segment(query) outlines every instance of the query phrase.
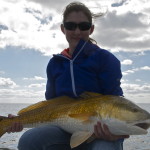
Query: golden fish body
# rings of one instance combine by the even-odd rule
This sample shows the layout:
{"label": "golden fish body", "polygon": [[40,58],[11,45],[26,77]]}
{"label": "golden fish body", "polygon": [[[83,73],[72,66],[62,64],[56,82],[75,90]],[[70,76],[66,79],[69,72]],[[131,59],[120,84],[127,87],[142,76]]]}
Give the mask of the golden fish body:
{"label": "golden fish body", "polygon": [[148,129],[150,125],[150,114],[146,111],[142,109],[135,104],[128,100],[122,97],[116,96],[107,95],[103,95],[96,93],[85,92],[79,99],[75,99],[65,96],[55,98],[48,101],[43,101],[32,105],[19,111],[18,116],[12,119],[5,117],[0,117],[0,137],[4,134],[9,126],[14,122],[21,122],[24,127],[35,127],[43,125],[56,125],[68,132],[72,133],[71,141],[70,142],[72,148],[79,145],[85,141],[90,138],[94,131],[94,126],[99,120],[103,125],[103,123],[107,125],[109,129],[113,134],[120,135],[133,135],[146,134]]}

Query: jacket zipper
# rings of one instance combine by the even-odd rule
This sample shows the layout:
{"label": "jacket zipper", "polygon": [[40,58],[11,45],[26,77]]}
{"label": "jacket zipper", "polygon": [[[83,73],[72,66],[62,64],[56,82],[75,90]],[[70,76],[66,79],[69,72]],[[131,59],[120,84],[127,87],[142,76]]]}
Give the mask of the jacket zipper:
{"label": "jacket zipper", "polygon": [[71,60],[70,61],[70,66],[71,76],[72,86],[73,94],[77,97],[78,96],[76,92],[75,81],[73,67],[73,63],[74,61],[80,53],[86,44],[88,42],[85,42],[75,57]]}
{"label": "jacket zipper", "polygon": [[86,44],[88,42],[85,42],[77,54],[74,58],[73,60],[72,58],[72,60],[64,56],[60,55],[60,56],[65,58],[69,60],[70,62],[70,71],[71,75],[72,87],[73,92],[74,96],[78,97],[76,96],[78,96],[76,92],[75,81],[74,77],[73,64],[74,61],[80,53]]}
{"label": "jacket zipper", "polygon": [[70,71],[71,75],[72,87],[73,93],[77,98],[77,95],[75,87],[75,82],[74,77],[73,64],[73,60],[70,60]]}

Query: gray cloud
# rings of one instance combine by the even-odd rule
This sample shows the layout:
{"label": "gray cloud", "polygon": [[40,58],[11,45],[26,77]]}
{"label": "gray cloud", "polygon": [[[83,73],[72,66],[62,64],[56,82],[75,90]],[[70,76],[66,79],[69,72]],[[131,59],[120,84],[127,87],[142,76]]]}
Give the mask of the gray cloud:
{"label": "gray cloud", "polygon": [[53,17],[52,18],[53,14],[51,14],[51,13],[46,16],[43,16],[42,12],[40,10],[36,10],[32,8],[33,9],[29,8],[25,8],[25,12],[30,14],[34,16],[37,20],[41,22],[41,24],[48,24],[51,20],[52,22],[52,19]]}
{"label": "gray cloud", "polygon": [[[0,47],[3,48],[8,45],[19,46],[27,48],[32,48],[41,52],[46,55],[54,53],[50,50],[56,49],[59,51],[63,49],[59,45],[63,45],[65,41],[64,35],[61,33],[60,28],[61,20],[61,16],[63,9],[68,3],[73,2],[70,0],[55,1],[44,0],[46,1],[38,0],[27,0],[27,3],[25,0],[24,4],[18,2],[17,4],[11,5],[14,7],[2,7],[2,13],[1,17],[2,25],[6,22],[6,24],[9,30],[4,30],[1,32],[0,43]],[[109,9],[108,13],[104,17],[94,20],[96,25],[95,31],[92,36],[98,43],[102,47],[108,49],[112,51],[128,51],[141,52],[146,50],[150,50],[150,27],[148,23],[148,14],[143,10],[148,9],[147,7],[141,11],[132,11],[128,8],[130,4],[125,4],[128,6],[124,6],[117,8]],[[101,1],[96,0],[92,1],[88,0],[88,4],[91,8],[90,4],[100,4]],[[121,12],[120,8],[127,9],[126,11]],[[17,15],[14,9],[15,7],[18,11]],[[52,45],[48,42],[51,41]],[[84,2],[84,0],[79,1]],[[109,1],[110,5],[112,3]]]}
{"label": "gray cloud", "polygon": [[150,48],[150,42],[149,29],[149,25],[141,21],[141,18],[145,16],[143,15],[145,14],[139,13],[128,12],[124,14],[117,14],[116,10],[112,12],[109,12],[106,16],[97,20],[96,25],[96,29],[94,33],[95,40],[96,38],[98,42],[99,43],[103,45],[101,46],[104,46],[110,49],[116,49],[114,48],[124,51],[134,51],[132,50],[138,51],[149,50]]}
{"label": "gray cloud", "polygon": [[8,27],[5,25],[0,24],[0,30],[8,30]]}
{"label": "gray cloud", "polygon": [[123,5],[127,0],[122,0],[119,2],[111,4],[112,7],[119,7]]}

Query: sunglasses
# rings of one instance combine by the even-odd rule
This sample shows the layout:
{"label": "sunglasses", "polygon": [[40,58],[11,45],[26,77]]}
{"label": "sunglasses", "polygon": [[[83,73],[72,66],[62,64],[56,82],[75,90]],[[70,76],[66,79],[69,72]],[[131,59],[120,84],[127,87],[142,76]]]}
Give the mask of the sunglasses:
{"label": "sunglasses", "polygon": [[64,22],[64,26],[67,30],[71,30],[72,31],[76,30],[77,26],[81,31],[85,31],[90,29],[92,25],[90,22],[81,22],[77,24],[78,23],[72,22]]}

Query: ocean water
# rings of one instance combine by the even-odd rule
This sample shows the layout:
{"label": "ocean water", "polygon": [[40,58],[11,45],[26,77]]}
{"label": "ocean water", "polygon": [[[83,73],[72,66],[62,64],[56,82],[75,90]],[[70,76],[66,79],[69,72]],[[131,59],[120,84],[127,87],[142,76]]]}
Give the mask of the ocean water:
{"label": "ocean water", "polygon": [[[126,139],[124,143],[124,150],[150,150],[150,129],[148,133],[149,134],[143,135],[130,136],[130,138]],[[17,144],[21,135],[28,129],[24,129],[22,132],[16,133],[7,134],[7,133],[0,138],[0,150],[17,150]],[[0,115],[6,116],[11,113],[15,115],[21,109],[29,105],[30,104],[6,104],[0,103]],[[148,104],[137,104],[141,107],[150,112],[150,103]]]}

